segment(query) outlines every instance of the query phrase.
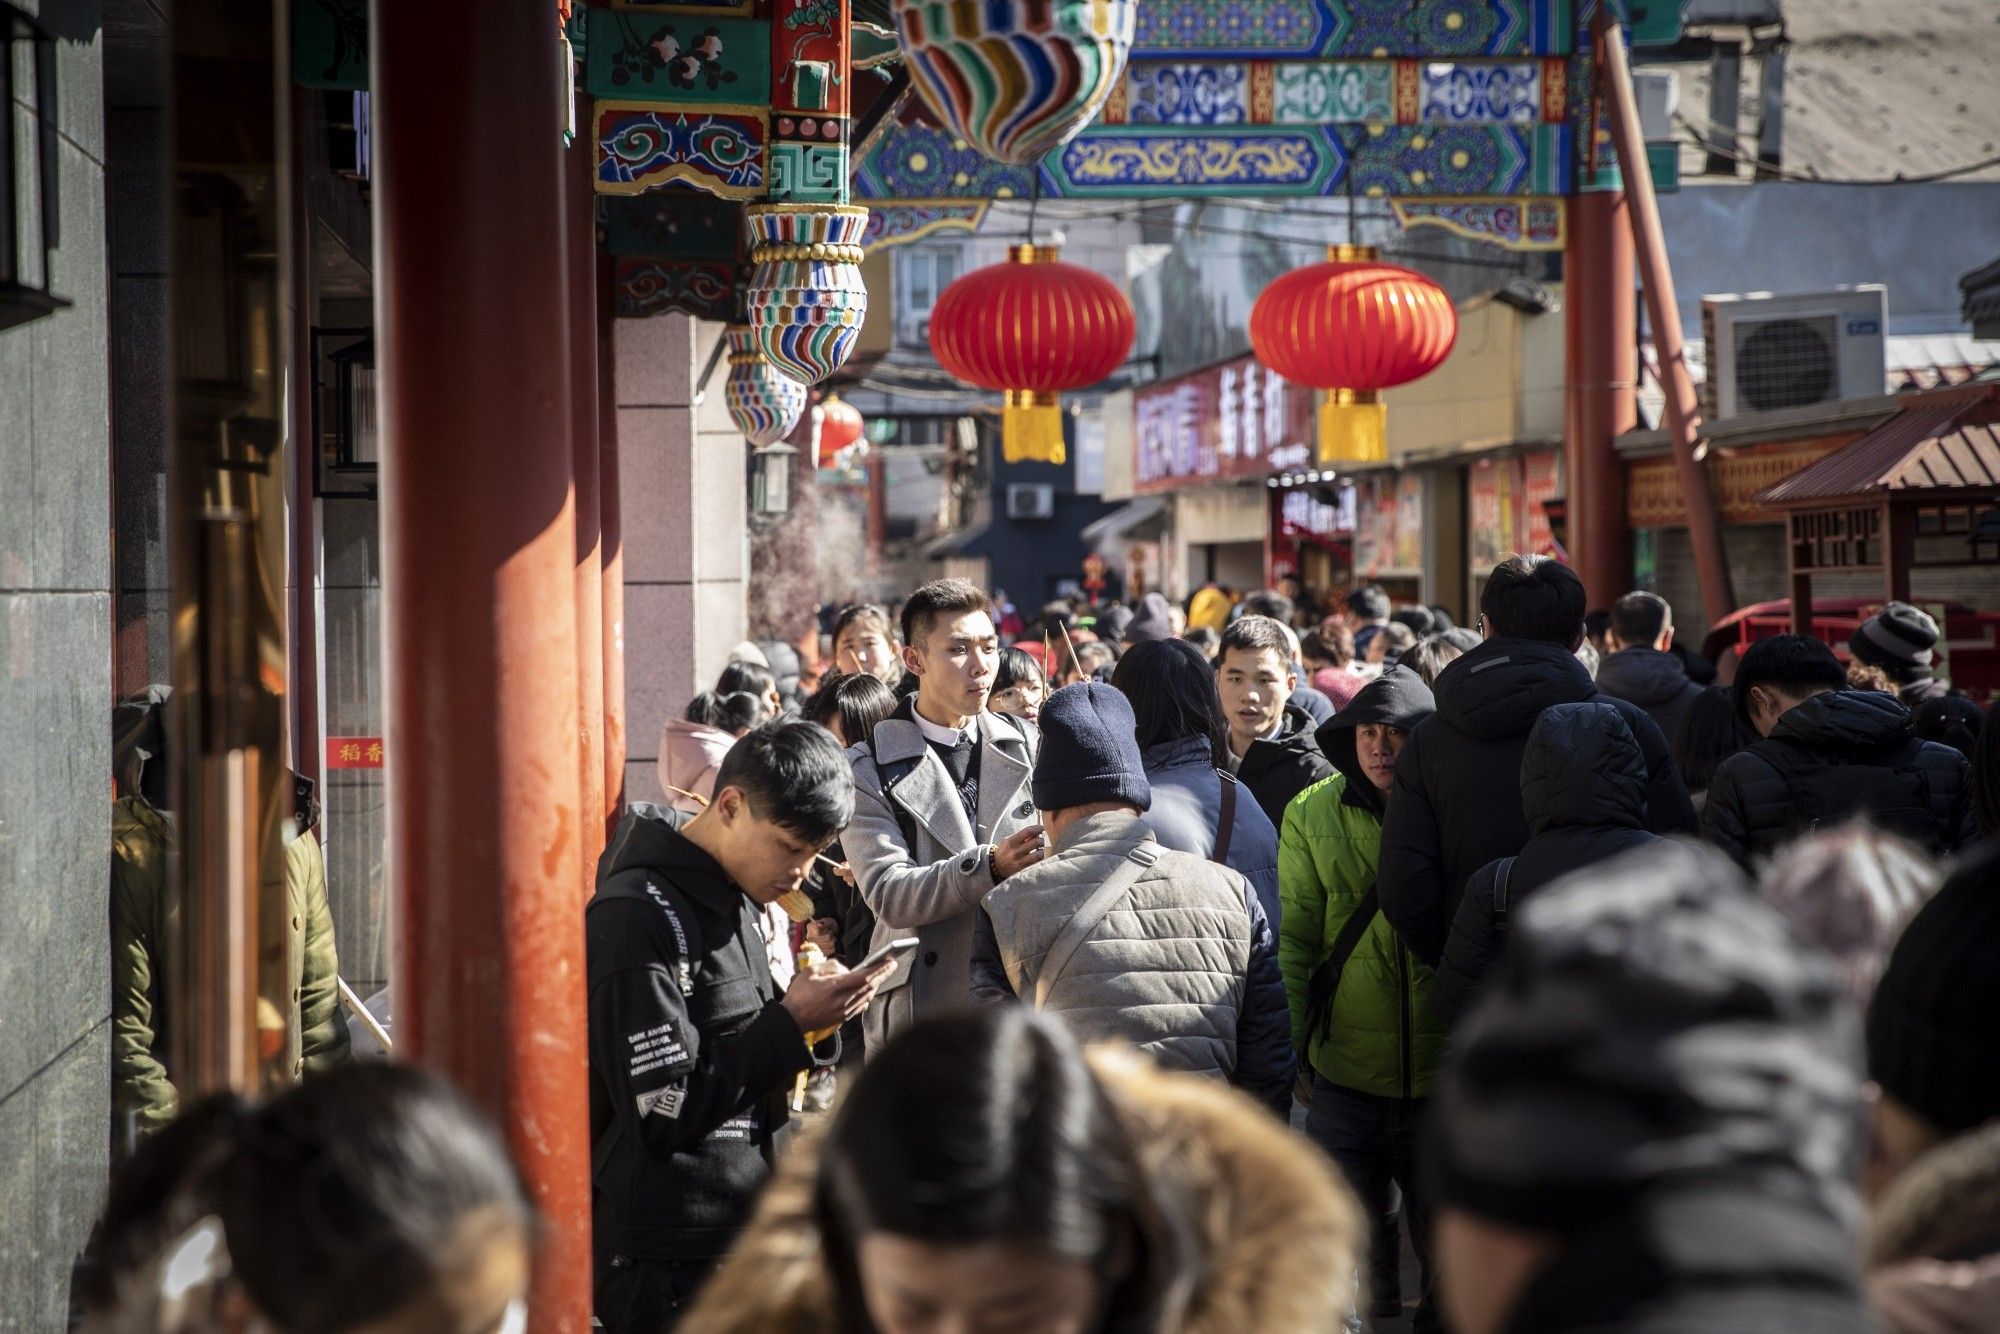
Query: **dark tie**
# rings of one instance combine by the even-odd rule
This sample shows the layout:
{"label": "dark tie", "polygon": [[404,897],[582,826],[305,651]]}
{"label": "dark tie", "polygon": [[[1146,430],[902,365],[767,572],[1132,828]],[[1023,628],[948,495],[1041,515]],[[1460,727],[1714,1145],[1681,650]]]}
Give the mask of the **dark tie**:
{"label": "dark tie", "polygon": [[978,824],[978,748],[976,740],[962,733],[954,745],[932,743],[947,769],[967,815],[976,832]]}

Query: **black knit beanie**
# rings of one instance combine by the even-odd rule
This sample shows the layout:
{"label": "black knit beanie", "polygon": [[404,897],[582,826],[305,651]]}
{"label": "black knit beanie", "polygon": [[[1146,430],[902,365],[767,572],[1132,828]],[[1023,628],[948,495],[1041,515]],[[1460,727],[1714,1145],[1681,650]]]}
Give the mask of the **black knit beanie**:
{"label": "black knit beanie", "polygon": [[1053,811],[1103,802],[1124,802],[1145,811],[1151,805],[1151,795],[1136,737],[1136,720],[1124,693],[1105,683],[1084,682],[1056,690],[1043,705],[1039,717],[1041,741],[1032,776],[1032,799],[1037,810]]}
{"label": "black knit beanie", "polygon": [[1990,847],[1959,866],[1904,930],[1878,983],[1867,1018],[1868,1073],[1893,1098],[1947,1134],[1958,1134],[2000,1117],[2000,847]]}
{"label": "black knit beanie", "polygon": [[1930,615],[1907,603],[1892,600],[1878,614],[1861,623],[1849,640],[1849,651],[1863,662],[1881,669],[1900,679],[1923,673],[1933,662],[1933,651],[1939,639],[1938,625]]}

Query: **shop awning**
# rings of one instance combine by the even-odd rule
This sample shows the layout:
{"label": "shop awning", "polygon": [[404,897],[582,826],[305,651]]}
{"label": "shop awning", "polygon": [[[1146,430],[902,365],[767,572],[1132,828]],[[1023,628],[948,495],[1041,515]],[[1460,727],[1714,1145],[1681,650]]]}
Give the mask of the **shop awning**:
{"label": "shop awning", "polygon": [[2000,488],[2000,391],[1986,384],[1910,396],[1909,405],[1854,441],[1752,496],[1753,501],[1774,509],[1798,509],[1854,497],[1897,492],[1989,492]]}
{"label": "shop awning", "polygon": [[978,557],[987,555],[985,540],[990,530],[990,523],[982,523],[932,539],[924,548],[926,558],[936,560],[951,557]]}
{"label": "shop awning", "polygon": [[1122,539],[1137,540],[1154,540],[1163,532],[1165,508],[1163,501],[1155,497],[1141,497],[1133,500],[1083,528],[1080,535],[1085,544],[1096,547]]}

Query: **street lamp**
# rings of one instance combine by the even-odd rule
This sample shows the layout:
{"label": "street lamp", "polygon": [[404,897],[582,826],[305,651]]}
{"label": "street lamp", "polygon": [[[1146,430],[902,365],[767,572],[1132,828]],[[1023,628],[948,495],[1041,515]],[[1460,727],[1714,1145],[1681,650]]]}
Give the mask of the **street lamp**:
{"label": "street lamp", "polygon": [[[71,305],[51,291],[51,258],[59,242],[59,206],[57,184],[56,74],[53,37],[27,12],[0,0],[0,330],[26,323]],[[16,121],[23,100],[36,107],[37,125],[32,154],[34,169],[26,181],[18,170]],[[25,90],[16,87],[17,69],[25,63],[31,86]],[[38,266],[30,261],[37,249],[41,253]]]}
{"label": "street lamp", "polygon": [[793,460],[799,450],[781,441],[757,448],[752,454],[751,507],[753,515],[772,518],[784,515],[790,509],[790,489]]}

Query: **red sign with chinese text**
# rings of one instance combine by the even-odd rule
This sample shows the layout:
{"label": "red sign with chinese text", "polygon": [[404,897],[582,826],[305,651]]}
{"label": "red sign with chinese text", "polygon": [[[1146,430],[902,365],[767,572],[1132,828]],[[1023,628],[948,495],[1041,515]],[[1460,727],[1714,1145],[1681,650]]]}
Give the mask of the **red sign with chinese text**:
{"label": "red sign with chinese text", "polygon": [[1259,477],[1314,467],[1317,427],[1313,392],[1275,375],[1249,356],[1137,391],[1134,401],[1136,451],[1135,490],[1140,493],[1171,491],[1186,486],[1238,478]]}
{"label": "red sign with chinese text", "polygon": [[384,760],[384,744],[380,737],[328,737],[326,744],[326,764],[328,769],[382,769]]}

